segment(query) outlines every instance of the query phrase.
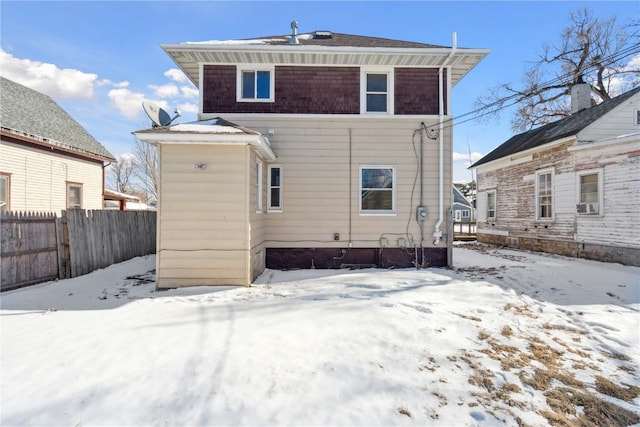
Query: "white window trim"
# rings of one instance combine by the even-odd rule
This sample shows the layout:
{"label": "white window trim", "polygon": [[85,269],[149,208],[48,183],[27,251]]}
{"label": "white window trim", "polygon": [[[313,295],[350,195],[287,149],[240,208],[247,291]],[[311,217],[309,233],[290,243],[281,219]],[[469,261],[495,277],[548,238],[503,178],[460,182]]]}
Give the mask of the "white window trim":
{"label": "white window trim", "polygon": [[[486,191],[486,208],[485,213],[487,221],[488,220],[495,220],[497,217],[497,192],[494,188],[494,190],[490,190]],[[494,202],[494,210],[493,216],[489,216],[489,194],[493,194]]]}
{"label": "white window trim", "polygon": [[[536,221],[554,221],[556,213],[555,192],[554,188],[555,186],[555,174],[554,169],[550,169],[538,170],[535,174],[535,217]],[[551,207],[552,213],[550,217],[541,217],[540,214],[539,191],[539,175],[545,175],[550,173],[551,177]]]}
{"label": "white window trim", "polygon": [[[360,86],[360,113],[368,115],[394,115],[394,71],[393,67],[361,67]],[[366,81],[367,74],[387,74],[387,112],[368,112],[366,100],[367,100],[367,79]]]}
{"label": "white window trim", "polygon": [[597,174],[598,176],[598,214],[585,214],[577,213],[578,216],[583,217],[600,217],[604,216],[604,182],[603,177],[604,173],[602,168],[598,168],[596,169],[582,170],[576,173],[576,204],[581,203],[581,189],[580,180],[581,176]]}
{"label": "white window trim", "polygon": [[[236,68],[237,73],[236,78],[237,87],[236,88],[236,102],[275,102],[275,66],[271,65],[261,66],[257,67],[253,64],[239,64]],[[269,98],[242,98],[242,73],[246,71],[268,71],[270,74],[270,79]]]}
{"label": "white window trim", "polygon": [[462,218],[469,218],[471,217],[470,212],[470,210],[466,209],[460,211],[462,216]]}
{"label": "white window trim", "polygon": [[255,197],[256,205],[256,213],[262,213],[263,211],[262,201],[263,197],[262,195],[263,181],[263,165],[261,160],[257,159],[256,162],[256,184],[255,182],[256,190],[256,199]]}
{"label": "white window trim", "polygon": [[[361,165],[359,169],[358,195],[359,205],[359,216],[397,216],[396,209],[397,185],[396,169],[394,166],[384,165]],[[385,211],[363,210],[362,205],[362,173],[363,169],[391,169],[393,182],[392,189],[392,207],[391,211]]]}
{"label": "white window trim", "polygon": [[[283,212],[283,166],[278,164],[268,165],[268,194],[267,192],[268,204],[267,211],[270,212],[279,213]],[[271,181],[272,174],[271,172],[273,168],[278,168],[280,171],[280,185],[276,188],[279,188],[279,207],[272,207],[272,202],[271,189],[274,188]]]}

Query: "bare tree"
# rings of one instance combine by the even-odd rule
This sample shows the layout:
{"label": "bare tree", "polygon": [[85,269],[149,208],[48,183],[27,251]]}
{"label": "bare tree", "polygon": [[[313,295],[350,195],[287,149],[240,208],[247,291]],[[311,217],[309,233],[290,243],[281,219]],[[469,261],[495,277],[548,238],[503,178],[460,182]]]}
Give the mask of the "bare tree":
{"label": "bare tree", "polygon": [[158,168],[157,147],[136,139],[134,149],[135,164],[134,173],[140,186],[140,190],[145,193],[147,202],[157,200],[158,178]]}
{"label": "bare tree", "polygon": [[592,103],[599,103],[640,84],[640,68],[632,62],[633,56],[640,54],[640,48],[637,24],[619,25],[615,16],[605,20],[595,18],[587,8],[569,14],[569,24],[561,33],[558,42],[543,44],[543,51],[538,60],[534,61],[523,77],[522,87],[517,87],[511,83],[503,83],[492,89],[490,94],[478,100],[476,105],[483,115],[489,115],[513,104],[518,106],[511,123],[513,131],[524,131],[566,116],[570,114],[570,104],[567,96],[570,92],[570,87],[583,78],[585,83],[590,84],[592,93]]}
{"label": "bare tree", "polygon": [[107,185],[116,191],[124,193],[128,193],[134,190],[132,183],[133,174],[136,167],[136,161],[130,156],[124,155],[120,155],[115,163],[111,164],[108,172]]}

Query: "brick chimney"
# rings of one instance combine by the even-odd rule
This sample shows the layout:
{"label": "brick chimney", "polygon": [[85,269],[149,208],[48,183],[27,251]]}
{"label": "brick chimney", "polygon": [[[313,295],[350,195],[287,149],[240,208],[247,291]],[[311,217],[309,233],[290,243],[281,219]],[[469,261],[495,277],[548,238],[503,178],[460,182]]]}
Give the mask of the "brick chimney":
{"label": "brick chimney", "polygon": [[570,89],[571,101],[571,114],[575,113],[586,108],[591,108],[591,89],[590,85],[584,82],[582,76],[579,76],[577,83],[573,85]]}

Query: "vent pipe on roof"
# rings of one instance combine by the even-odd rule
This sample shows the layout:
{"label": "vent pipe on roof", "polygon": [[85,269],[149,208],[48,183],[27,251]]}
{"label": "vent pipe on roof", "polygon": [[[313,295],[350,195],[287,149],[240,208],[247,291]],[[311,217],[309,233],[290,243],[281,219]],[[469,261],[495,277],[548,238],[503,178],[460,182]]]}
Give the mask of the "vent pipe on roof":
{"label": "vent pipe on roof", "polygon": [[289,44],[299,44],[299,41],[297,36],[298,32],[298,22],[294,20],[291,23],[292,34],[289,40]]}
{"label": "vent pipe on roof", "polygon": [[573,114],[584,109],[591,107],[591,86],[587,83],[584,82],[582,74],[580,75],[576,83],[570,87],[571,105],[571,114]]}

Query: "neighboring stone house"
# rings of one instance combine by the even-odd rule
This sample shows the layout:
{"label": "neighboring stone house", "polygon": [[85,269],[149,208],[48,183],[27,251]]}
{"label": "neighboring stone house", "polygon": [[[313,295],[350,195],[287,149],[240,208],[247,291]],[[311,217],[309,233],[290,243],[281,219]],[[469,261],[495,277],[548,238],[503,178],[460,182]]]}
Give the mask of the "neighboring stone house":
{"label": "neighboring stone house", "polygon": [[565,255],[640,266],[640,87],[592,107],[588,85],[573,88],[572,106],[574,112],[568,117],[513,137],[472,165],[477,171],[478,188],[477,211],[477,241]]}
{"label": "neighboring stone house", "polygon": [[162,45],[166,52],[200,90],[200,121],[142,130],[134,133],[138,139],[158,146],[159,156],[157,287],[223,284],[249,285],[264,269],[314,268],[443,266],[448,264],[447,226],[451,207],[452,129],[444,123],[450,119],[451,88],[488,54],[488,50],[451,47],[319,31],[303,34],[294,34],[243,40]]}
{"label": "neighboring stone house", "polygon": [[57,212],[70,208],[103,209],[104,172],[105,165],[115,160],[114,156],[48,96],[2,77],[0,83],[0,210]]}

